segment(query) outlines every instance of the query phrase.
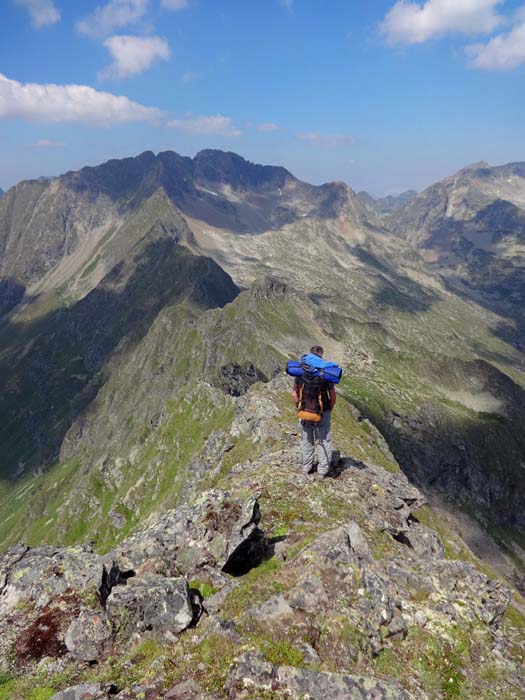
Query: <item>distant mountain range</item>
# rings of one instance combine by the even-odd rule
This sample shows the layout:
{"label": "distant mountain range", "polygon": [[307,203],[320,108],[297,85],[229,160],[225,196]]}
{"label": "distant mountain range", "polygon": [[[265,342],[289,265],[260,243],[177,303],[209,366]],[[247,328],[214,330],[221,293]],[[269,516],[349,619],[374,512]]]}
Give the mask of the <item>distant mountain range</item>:
{"label": "distant mountain range", "polygon": [[408,190],[398,195],[390,195],[380,198],[376,198],[365,191],[358,192],[357,195],[369,210],[379,216],[384,217],[388,216],[394,212],[400,207],[408,202],[412,201],[418,194],[416,190]]}

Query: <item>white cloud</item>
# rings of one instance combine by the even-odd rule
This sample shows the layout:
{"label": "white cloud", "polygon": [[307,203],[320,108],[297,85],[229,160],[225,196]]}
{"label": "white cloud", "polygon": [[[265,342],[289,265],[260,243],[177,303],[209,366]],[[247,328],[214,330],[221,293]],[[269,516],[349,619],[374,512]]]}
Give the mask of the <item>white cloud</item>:
{"label": "white cloud", "polygon": [[99,78],[114,78],[123,79],[138,75],[149,69],[155,60],[168,60],[171,56],[168,42],[158,37],[141,37],[121,35],[116,35],[104,40],[104,46],[108,49],[114,60],[112,64],[99,73]]}
{"label": "white cloud", "polygon": [[77,32],[81,34],[96,38],[107,36],[112,33],[117,29],[140,22],[148,10],[149,0],[111,0],[105,5],[96,7],[94,11],[76,23],[75,27]]}
{"label": "white cloud", "polygon": [[161,4],[163,8],[170,10],[176,10],[176,11],[184,9],[188,7],[188,0],[162,0]]}
{"label": "white cloud", "polygon": [[221,115],[207,116],[189,117],[169,121],[166,125],[172,128],[179,129],[187,133],[194,134],[212,134],[226,136],[238,136],[242,133],[234,124],[231,118]]}
{"label": "white cloud", "polygon": [[59,21],[61,17],[60,13],[55,6],[53,0],[16,0],[16,3],[20,6],[24,8],[29,12],[32,26],[37,29],[54,24]]}
{"label": "white cloud", "polygon": [[85,85],[65,85],[29,83],[23,84],[0,74],[0,119],[23,119],[36,122],[52,123],[65,122],[81,122],[96,126],[109,126],[113,124],[136,121],[149,122],[159,122],[165,114],[159,109],[146,107],[123,96],[117,96],[107,92],[102,92]]}
{"label": "white cloud", "polygon": [[299,134],[299,138],[311,144],[327,148],[337,148],[343,146],[348,146],[355,143],[355,138],[350,135],[342,134],[324,134],[317,132],[311,132]]}
{"label": "white cloud", "polygon": [[262,123],[257,126],[257,130],[261,132],[271,132],[279,130],[280,128],[277,124],[271,123]]}
{"label": "white cloud", "polygon": [[434,38],[450,33],[459,33],[471,35],[490,33],[500,25],[503,19],[496,11],[496,7],[501,4],[504,0],[428,0],[423,5],[407,0],[398,0],[380,25],[380,31],[389,43],[396,44],[413,44],[422,43]]}
{"label": "white cloud", "polygon": [[38,148],[47,148],[51,149],[60,148],[65,148],[66,144],[61,141],[55,141],[47,139],[39,139],[34,145]]}
{"label": "white cloud", "polygon": [[466,48],[467,55],[470,57],[470,65],[476,68],[492,70],[511,70],[525,64],[525,12],[522,16],[522,21],[515,25],[510,32],[493,37],[487,44],[474,44]]}
{"label": "white cloud", "polygon": [[291,14],[293,10],[293,6],[294,0],[279,0],[281,5]]}

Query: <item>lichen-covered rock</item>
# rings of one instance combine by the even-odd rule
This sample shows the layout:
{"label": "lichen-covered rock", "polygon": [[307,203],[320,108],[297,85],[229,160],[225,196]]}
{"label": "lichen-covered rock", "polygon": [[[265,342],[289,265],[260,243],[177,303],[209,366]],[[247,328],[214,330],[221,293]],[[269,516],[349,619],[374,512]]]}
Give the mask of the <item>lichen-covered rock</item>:
{"label": "lichen-covered rock", "polygon": [[226,687],[230,700],[242,700],[257,697],[257,691],[282,692],[284,697],[300,700],[307,697],[316,698],[330,698],[330,700],[409,700],[413,697],[395,682],[387,682],[367,677],[336,673],[320,672],[286,666],[276,666],[264,661],[259,654],[245,653],[237,660],[228,677]]}
{"label": "lichen-covered rock", "polygon": [[[487,674],[498,678],[495,687],[509,690],[508,697],[524,683],[519,659],[525,655],[518,608],[502,619],[512,598],[510,589],[488,577],[472,562],[446,559],[440,537],[427,525],[428,509],[417,510],[425,499],[403,474],[390,472],[372,464],[347,459],[334,480],[297,479],[292,463],[292,446],[285,445],[275,453],[263,454],[225,477],[224,488],[208,491],[187,504],[159,516],[102,559],[86,559],[102,566],[102,575],[87,587],[99,596],[88,602],[73,594],[55,614],[63,616],[54,636],[57,646],[50,659],[72,660],[64,645],[64,634],[71,651],[96,641],[94,651],[76,653],[77,658],[92,661],[97,653],[101,679],[114,670],[106,655],[116,655],[120,679],[133,667],[139,674],[115,696],[120,700],[155,700],[167,697],[206,700],[224,698],[252,700],[270,696],[278,700],[298,698],[428,700],[447,690],[450,677],[456,697],[480,698],[490,685],[473,666],[492,664]],[[45,608],[36,607],[52,569],[40,566],[45,582],[30,582],[35,595],[9,609],[13,624],[2,636],[2,645],[13,629],[20,644],[27,641],[31,623],[55,605],[56,598]],[[21,547],[4,560],[4,589],[9,589],[12,574],[32,552]],[[93,622],[107,615],[109,637],[93,635]],[[41,643],[35,665],[46,674]],[[285,557],[274,557],[274,543],[283,542]],[[450,557],[451,539],[445,526],[442,535]],[[238,649],[252,651],[231,664]],[[260,490],[264,519],[261,524],[258,496]],[[100,612],[83,611],[91,601]],[[452,549],[464,553],[458,537]],[[253,498],[235,498],[234,489]],[[0,647],[0,653],[12,653],[9,645]],[[268,539],[260,527],[268,522]],[[516,629],[509,629],[509,619],[515,619]],[[165,694],[176,678],[178,685]]]}
{"label": "lichen-covered rock", "polygon": [[[511,590],[499,581],[491,579],[469,562],[443,560],[436,563],[430,572],[435,580],[444,599],[449,603],[458,619],[469,619],[474,622],[478,617],[490,625],[496,625],[500,621],[512,598]],[[468,605],[464,604],[468,601]]]}
{"label": "lichen-covered rock", "polygon": [[444,559],[444,548],[436,532],[418,522],[411,521],[404,532],[404,535],[409,546],[413,548],[418,556],[422,558]]}
{"label": "lichen-covered rock", "polygon": [[113,632],[111,623],[106,613],[100,612],[83,610],[77,618],[72,622],[65,635],[65,643],[70,653],[77,659],[90,662],[96,660],[104,654],[112,640],[113,636]]}
{"label": "lichen-covered rock", "polygon": [[118,638],[126,640],[135,632],[141,633],[148,632],[157,637],[164,637],[177,634],[188,627],[193,619],[193,611],[189,594],[188,584],[184,578],[169,578],[154,574],[146,574],[130,579],[127,585],[114,587],[106,603],[107,614],[114,626]]}
{"label": "lichen-covered rock", "polygon": [[118,689],[114,686],[106,683],[85,683],[68,688],[53,695],[49,700],[110,700],[117,697],[116,693]]}
{"label": "lichen-covered rock", "polygon": [[0,555],[0,579],[5,579],[0,598],[0,615],[4,614],[17,605],[29,602],[40,608],[44,607],[53,599],[67,592],[96,592],[102,577],[103,558],[93,552],[89,546],[63,548],[44,546],[32,549],[23,547],[11,548],[6,554]]}
{"label": "lichen-covered rock", "polygon": [[164,700],[207,700],[211,696],[206,695],[200,686],[195,681],[191,680],[184,681],[178,684],[169,690],[167,692],[164,696]]}
{"label": "lichen-covered rock", "polygon": [[260,605],[251,607],[248,612],[254,618],[263,622],[275,621],[284,618],[293,617],[294,613],[293,609],[282,595],[277,595],[270,598]]}
{"label": "lichen-covered rock", "polygon": [[399,638],[403,639],[407,636],[408,632],[408,628],[405,618],[400,614],[395,614],[391,621],[389,623],[386,628],[385,635],[388,638]]}
{"label": "lichen-covered rock", "polygon": [[143,685],[135,684],[128,688],[125,688],[118,693],[115,700],[160,700],[165,697],[163,692],[153,685]]}
{"label": "lichen-covered rock", "polygon": [[373,557],[365,537],[359,525],[353,520],[349,525],[347,529],[348,545],[357,558],[362,561],[370,561]]}
{"label": "lichen-covered rock", "polygon": [[176,571],[189,577],[206,565],[223,568],[232,555],[238,554],[239,548],[244,547],[243,559],[258,562],[262,559],[265,545],[264,535],[258,527],[260,514],[257,494],[245,500],[234,499],[229,493],[215,489],[202,494],[192,506],[184,505],[163,515],[150,527],[130,537],[115,549],[115,554],[124,567],[136,569],[150,564],[161,569],[172,566],[176,559]]}

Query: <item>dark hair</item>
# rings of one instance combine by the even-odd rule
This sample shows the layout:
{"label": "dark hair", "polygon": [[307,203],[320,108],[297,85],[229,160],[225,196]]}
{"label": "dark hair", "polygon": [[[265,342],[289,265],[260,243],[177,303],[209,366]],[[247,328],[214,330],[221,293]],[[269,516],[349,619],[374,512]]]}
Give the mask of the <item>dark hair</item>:
{"label": "dark hair", "polygon": [[323,348],[320,346],[312,346],[310,350],[311,353],[316,355],[321,356],[323,355]]}

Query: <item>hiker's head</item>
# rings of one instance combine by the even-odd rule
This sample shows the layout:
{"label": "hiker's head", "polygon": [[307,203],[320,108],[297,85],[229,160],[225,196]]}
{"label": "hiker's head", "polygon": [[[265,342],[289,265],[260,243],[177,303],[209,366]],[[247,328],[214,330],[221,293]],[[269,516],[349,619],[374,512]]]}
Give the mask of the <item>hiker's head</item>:
{"label": "hiker's head", "polygon": [[321,359],[323,356],[323,348],[320,346],[312,346],[310,350],[311,353],[316,355],[320,357]]}

